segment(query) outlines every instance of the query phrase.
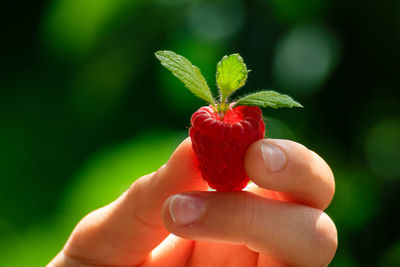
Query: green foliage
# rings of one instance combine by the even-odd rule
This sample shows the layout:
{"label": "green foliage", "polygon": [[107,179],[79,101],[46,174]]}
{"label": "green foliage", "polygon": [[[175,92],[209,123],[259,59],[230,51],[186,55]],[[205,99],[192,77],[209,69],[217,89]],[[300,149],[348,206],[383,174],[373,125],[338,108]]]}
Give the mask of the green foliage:
{"label": "green foliage", "polygon": [[201,73],[200,69],[192,64],[188,59],[171,51],[159,51],[155,53],[157,58],[163,66],[172,72],[174,76],[175,76],[184,83],[186,87],[195,95],[203,99],[210,104],[214,103],[211,92],[209,88],[205,79]]}
{"label": "green foliage", "polygon": [[232,93],[243,86],[247,79],[247,74],[251,71],[247,69],[246,65],[244,62],[242,57],[238,54],[233,54],[228,56],[224,56],[218,64],[217,67],[216,77],[216,81],[221,93],[221,97],[223,100],[229,96]]}
{"label": "green foliage", "polygon": [[295,101],[291,97],[279,93],[274,91],[262,91],[260,92],[254,93],[246,96],[237,100],[235,106],[239,106],[243,105],[250,106],[258,106],[266,108],[267,107],[275,108],[290,107],[290,108],[295,107],[303,107],[301,104]]}

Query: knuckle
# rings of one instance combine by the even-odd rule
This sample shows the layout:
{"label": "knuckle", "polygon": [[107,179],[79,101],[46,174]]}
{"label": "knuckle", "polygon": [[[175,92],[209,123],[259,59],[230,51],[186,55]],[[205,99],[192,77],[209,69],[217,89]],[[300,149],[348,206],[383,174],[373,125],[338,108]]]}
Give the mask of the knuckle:
{"label": "knuckle", "polygon": [[260,216],[262,213],[258,204],[257,199],[252,197],[241,199],[234,206],[243,208],[233,210],[234,215],[231,217],[236,218],[235,226],[236,230],[239,237],[239,242],[244,243],[253,235],[253,232],[257,232],[256,230],[260,224]]}
{"label": "knuckle", "polygon": [[[127,201],[125,202],[129,203],[134,204],[139,201],[143,198],[145,197],[146,189],[148,190],[151,186],[152,179],[151,178],[158,175],[158,171],[157,171],[150,174],[144,176],[140,178],[133,183],[131,185],[127,191],[126,193],[125,191],[124,197]],[[122,201],[126,200],[122,198]]]}
{"label": "knuckle", "polygon": [[128,208],[132,208],[131,206],[135,204],[136,201],[141,201],[139,200],[143,198],[143,186],[144,188],[143,182],[142,180],[138,180],[136,181],[130,185],[129,189],[126,191],[120,199],[122,199],[119,201],[126,203],[125,205],[128,205]]}
{"label": "knuckle", "polygon": [[121,202],[124,202],[125,210],[130,211],[129,214],[133,217],[129,218],[136,222],[142,227],[151,229],[156,231],[164,229],[163,225],[157,224],[153,224],[148,218],[153,217],[150,211],[152,210],[151,208],[145,211],[139,212],[141,213],[136,212],[137,206],[147,202],[146,200],[151,194],[150,190],[152,181],[156,179],[159,174],[159,172],[162,168],[159,170],[150,174],[142,177],[138,180],[132,184],[121,200]]}
{"label": "knuckle", "polygon": [[258,206],[256,203],[256,200],[253,198],[248,198],[245,204],[246,208],[246,210],[245,208],[246,213],[244,217],[242,217],[244,220],[244,224],[246,227],[253,228],[256,224],[257,226],[257,217],[260,213]]}

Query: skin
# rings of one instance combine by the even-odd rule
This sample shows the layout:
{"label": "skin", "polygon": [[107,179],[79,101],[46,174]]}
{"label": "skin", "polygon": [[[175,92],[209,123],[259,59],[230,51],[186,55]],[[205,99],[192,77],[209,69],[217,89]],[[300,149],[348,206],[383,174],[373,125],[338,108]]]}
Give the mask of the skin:
{"label": "skin", "polygon": [[[142,177],[132,184],[129,190],[112,203],[89,214],[79,222],[62,250],[47,266],[53,267],[70,266],[76,267],[97,266],[138,266],[142,267],[171,266],[258,266],[262,267],[301,266],[327,266],[331,261],[337,249],[337,234],[335,224],[323,211],[331,202],[334,192],[334,178],[331,170],[322,158],[302,145],[291,141],[268,139],[258,141],[251,145],[246,154],[244,163],[246,171],[253,182],[242,192],[207,192],[207,187],[195,165],[194,155],[189,138],[180,144],[167,163],[154,173]],[[171,214],[171,208],[176,194],[192,197],[200,200],[203,204],[199,218],[192,223],[183,225],[179,224]],[[269,144],[282,149],[286,159],[281,168],[272,170],[264,164],[261,146]]]}

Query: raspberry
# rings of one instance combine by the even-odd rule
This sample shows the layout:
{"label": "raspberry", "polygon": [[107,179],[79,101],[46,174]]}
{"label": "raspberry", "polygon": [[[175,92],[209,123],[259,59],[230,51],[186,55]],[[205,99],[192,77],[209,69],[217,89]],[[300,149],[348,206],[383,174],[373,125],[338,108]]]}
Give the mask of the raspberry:
{"label": "raspberry", "polygon": [[207,181],[210,187],[220,191],[235,191],[242,190],[247,184],[249,180],[244,168],[244,155],[250,145],[255,141],[264,138],[264,133],[265,127],[260,108],[251,106],[241,106],[229,109],[222,118],[215,112],[211,106],[206,107],[202,107],[192,115],[191,121],[192,125],[189,131],[194,151],[197,157],[199,168],[202,174],[203,179]]}
{"label": "raspberry", "polygon": [[247,184],[249,180],[244,168],[244,156],[250,144],[257,140],[264,138],[265,125],[262,119],[261,107],[279,108],[284,107],[303,107],[290,97],[273,91],[262,91],[250,94],[238,99],[234,102],[230,101],[231,95],[245,84],[249,71],[240,54],[225,55],[217,65],[216,80],[219,91],[218,101],[214,97],[198,67],[194,66],[188,59],[171,51],[159,51],[154,53],[163,66],[169,70],[195,95],[203,99],[211,105],[201,108],[192,115],[191,121],[192,125],[189,131],[194,151],[198,160],[198,166],[202,174],[203,179],[207,181],[209,186],[219,191],[238,191],[243,189]]}

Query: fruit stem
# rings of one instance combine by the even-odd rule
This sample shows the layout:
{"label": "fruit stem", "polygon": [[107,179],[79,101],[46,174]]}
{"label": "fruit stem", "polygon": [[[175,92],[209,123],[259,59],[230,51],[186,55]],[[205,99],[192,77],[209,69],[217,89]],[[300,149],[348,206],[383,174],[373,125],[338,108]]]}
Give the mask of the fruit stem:
{"label": "fruit stem", "polygon": [[224,116],[226,113],[229,107],[229,103],[226,102],[226,97],[221,97],[221,101],[214,106],[214,111],[217,113],[220,120],[221,121],[225,120],[224,119]]}
{"label": "fruit stem", "polygon": [[223,121],[226,113],[229,108],[229,104],[227,101],[228,95],[225,94],[227,93],[221,90],[220,91],[221,95],[220,96],[220,101],[216,103],[215,102],[214,110],[215,112],[218,116],[221,122],[222,121]]}

